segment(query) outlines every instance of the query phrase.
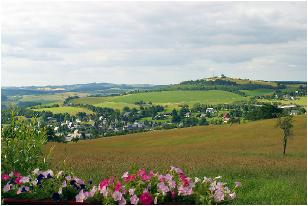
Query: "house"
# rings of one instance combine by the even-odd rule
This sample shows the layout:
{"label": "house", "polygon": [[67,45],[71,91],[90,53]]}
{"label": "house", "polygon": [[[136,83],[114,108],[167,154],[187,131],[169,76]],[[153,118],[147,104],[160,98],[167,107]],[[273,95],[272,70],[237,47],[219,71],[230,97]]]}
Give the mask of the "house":
{"label": "house", "polygon": [[291,110],[290,113],[290,115],[298,115],[299,113],[299,111],[297,110]]}
{"label": "house", "polygon": [[298,106],[294,105],[284,105],[282,106],[278,106],[278,108],[285,109],[295,108]]}
{"label": "house", "polygon": [[207,108],[206,111],[206,113],[214,113],[215,112],[214,108]]}
{"label": "house", "polygon": [[58,131],[59,127],[56,127],[55,126],[54,131]]}
{"label": "house", "polygon": [[69,122],[68,124],[68,128],[70,128],[74,127],[73,122]]}
{"label": "house", "polygon": [[187,112],[185,115],[185,117],[189,118],[191,114],[189,113],[191,112]]}
{"label": "house", "polygon": [[205,113],[201,113],[200,116],[200,118],[205,118],[206,116],[206,114]]}
{"label": "house", "polygon": [[99,120],[102,120],[103,118],[103,116],[101,116],[100,115]]}
{"label": "house", "polygon": [[131,112],[126,112],[122,115],[125,117],[128,117],[129,116]]}
{"label": "house", "polygon": [[74,139],[80,139],[81,135],[78,130],[74,130],[74,132],[69,134],[64,138],[66,142],[72,141]]}
{"label": "house", "polygon": [[223,121],[224,123],[228,123],[230,119],[229,114],[228,113],[224,113],[223,117]]}

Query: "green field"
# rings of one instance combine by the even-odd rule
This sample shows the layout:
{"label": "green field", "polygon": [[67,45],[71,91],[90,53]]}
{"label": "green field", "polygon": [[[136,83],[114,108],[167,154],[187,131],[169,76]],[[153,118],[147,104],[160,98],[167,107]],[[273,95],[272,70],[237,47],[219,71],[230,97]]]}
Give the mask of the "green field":
{"label": "green field", "polygon": [[261,99],[257,100],[260,102],[271,103],[277,103],[285,105],[291,104],[295,104],[305,107],[307,107],[307,98],[306,96],[304,97],[300,97],[299,99],[293,100],[273,100]]}
{"label": "green field", "polygon": [[274,91],[271,89],[257,89],[253,90],[239,90],[245,93],[246,95],[251,96],[256,96],[269,95],[273,94]]}
{"label": "green field", "polygon": [[139,101],[150,102],[154,104],[167,105],[171,108],[176,107],[181,104],[187,104],[191,106],[196,103],[209,104],[215,105],[216,104],[232,103],[238,101],[246,100],[247,98],[241,96],[237,94],[225,91],[215,90],[209,91],[172,91],[150,92],[138,93],[125,95],[121,96],[105,97],[86,97],[72,100],[73,103],[92,104],[98,106],[98,105],[105,106],[109,106],[113,108],[118,108],[126,106],[133,107],[134,103]]}
{"label": "green field", "polygon": [[38,111],[48,111],[56,114],[59,113],[67,113],[71,115],[75,115],[79,112],[84,112],[88,114],[92,114],[93,112],[85,108],[77,107],[64,106],[62,107],[57,107],[47,108],[33,109],[31,110]]}
{"label": "green field", "polygon": [[140,167],[148,167],[161,172],[166,171],[171,164],[182,168],[191,176],[214,176],[221,175],[230,181],[241,181],[243,185],[234,204],[306,204],[307,174],[307,138],[306,116],[296,116],[294,120],[294,136],[289,142],[287,150],[287,156],[283,157],[282,152],[281,132],[276,126],[276,120],[262,120],[239,125],[201,126],[190,128],[156,131],[84,141],[76,143],[47,143],[46,152],[50,146],[55,145],[52,158],[52,168],[63,168],[64,159],[66,168],[73,170],[78,175],[87,179],[92,178],[96,183],[104,177],[115,175],[119,176],[134,164]]}
{"label": "green field", "polygon": [[63,102],[67,97],[72,96],[79,96],[84,97],[88,94],[87,93],[71,92],[67,92],[63,93],[54,94],[38,95],[23,95],[21,99],[19,99],[19,101],[26,102],[39,102],[43,104],[54,103],[63,103]]}

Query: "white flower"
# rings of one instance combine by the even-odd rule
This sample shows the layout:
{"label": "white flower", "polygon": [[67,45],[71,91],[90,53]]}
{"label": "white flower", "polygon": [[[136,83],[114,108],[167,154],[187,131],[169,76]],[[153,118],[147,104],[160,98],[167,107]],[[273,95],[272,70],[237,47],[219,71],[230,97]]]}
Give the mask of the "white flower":
{"label": "white flower", "polygon": [[61,175],[62,177],[63,171],[60,171],[58,172],[56,177],[59,178]]}
{"label": "white flower", "polygon": [[232,200],[236,198],[236,193],[235,192],[230,194],[229,195],[230,200]]}
{"label": "white flower", "polygon": [[195,177],[195,183],[199,182],[201,180],[197,177]]}
{"label": "white flower", "polygon": [[130,196],[133,196],[134,194],[135,189],[131,188],[130,190],[129,188],[129,192]]}
{"label": "white flower", "polygon": [[155,196],[154,201],[155,206],[157,204],[157,200],[158,200],[157,196]]}
{"label": "white flower", "polygon": [[127,172],[125,172],[122,176],[122,178],[127,178],[129,173]]}
{"label": "white flower", "polygon": [[31,185],[35,185],[33,186],[37,185],[38,180],[37,182],[37,180],[33,180],[31,183],[33,184]]}
{"label": "white flower", "polygon": [[38,169],[40,168],[35,168],[37,169],[33,170],[33,174],[38,175],[40,170]]}

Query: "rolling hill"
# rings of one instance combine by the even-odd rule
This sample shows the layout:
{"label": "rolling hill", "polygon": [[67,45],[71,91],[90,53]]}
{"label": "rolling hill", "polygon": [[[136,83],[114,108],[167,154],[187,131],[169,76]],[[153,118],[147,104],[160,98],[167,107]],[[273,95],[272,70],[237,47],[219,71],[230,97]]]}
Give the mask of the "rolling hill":
{"label": "rolling hill", "polygon": [[219,90],[203,91],[159,91],[136,93],[118,96],[106,97],[88,97],[80,98],[72,100],[72,103],[79,104],[91,104],[95,106],[118,108],[126,106],[131,107],[137,106],[134,103],[139,101],[150,102],[154,104],[166,105],[170,108],[174,108],[181,104],[187,104],[191,106],[196,103],[208,104],[211,105],[228,103],[232,103],[238,101],[247,100],[247,98],[234,93]]}

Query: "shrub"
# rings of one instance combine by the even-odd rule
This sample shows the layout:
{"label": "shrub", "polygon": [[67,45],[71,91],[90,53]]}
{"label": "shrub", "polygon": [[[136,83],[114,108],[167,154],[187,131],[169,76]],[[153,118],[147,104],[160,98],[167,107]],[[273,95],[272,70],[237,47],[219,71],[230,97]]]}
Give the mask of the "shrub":
{"label": "shrub", "polygon": [[10,124],[3,127],[1,131],[1,147],[2,151],[1,156],[1,161],[2,171],[8,172],[9,171],[14,171],[16,170],[22,173],[27,173],[38,167],[43,168],[47,167],[45,158],[43,156],[42,150],[42,146],[47,142],[46,133],[45,129],[40,129],[36,121],[32,119],[30,122],[19,120],[14,116],[14,112],[12,112],[12,116]]}

